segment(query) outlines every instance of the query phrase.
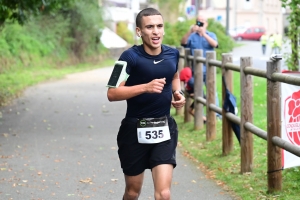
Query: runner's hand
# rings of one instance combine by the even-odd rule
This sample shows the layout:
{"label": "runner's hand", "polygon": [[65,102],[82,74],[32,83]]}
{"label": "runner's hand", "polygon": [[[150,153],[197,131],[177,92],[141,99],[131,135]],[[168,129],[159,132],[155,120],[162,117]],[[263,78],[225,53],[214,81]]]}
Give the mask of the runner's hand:
{"label": "runner's hand", "polygon": [[186,101],[185,102],[185,98],[181,93],[180,95],[179,91],[175,91],[173,95],[174,97],[174,101],[171,102],[173,106],[177,109],[178,109],[184,106]]}
{"label": "runner's hand", "polygon": [[147,87],[146,89],[148,93],[161,93],[163,89],[165,84],[166,84],[166,78],[163,78],[159,79],[155,79],[148,83],[146,87]]}

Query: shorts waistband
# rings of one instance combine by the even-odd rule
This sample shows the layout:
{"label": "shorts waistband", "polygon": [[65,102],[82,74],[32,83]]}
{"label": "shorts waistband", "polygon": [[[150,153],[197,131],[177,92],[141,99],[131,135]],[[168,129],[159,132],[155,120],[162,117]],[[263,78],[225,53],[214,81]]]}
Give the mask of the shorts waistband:
{"label": "shorts waistband", "polygon": [[[128,121],[134,123],[136,123],[137,122],[139,118],[127,117],[126,117],[122,120]],[[169,115],[165,115],[168,119],[171,118],[171,115],[167,114]],[[159,117],[158,116],[158,118],[159,118]]]}

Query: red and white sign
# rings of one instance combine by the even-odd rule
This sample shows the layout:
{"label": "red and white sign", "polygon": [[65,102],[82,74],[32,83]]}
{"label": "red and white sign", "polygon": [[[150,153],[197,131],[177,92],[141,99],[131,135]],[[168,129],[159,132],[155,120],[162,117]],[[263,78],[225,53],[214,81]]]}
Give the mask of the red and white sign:
{"label": "red and white sign", "polygon": [[[281,83],[281,118],[282,124],[281,129],[282,139],[296,146],[300,147],[300,86],[297,86],[284,83]],[[282,164],[283,168],[288,168],[298,166],[300,166],[300,157],[297,156],[283,149],[282,156]],[[296,76],[300,77],[300,73],[293,71],[285,71],[282,73],[288,73],[289,75]]]}

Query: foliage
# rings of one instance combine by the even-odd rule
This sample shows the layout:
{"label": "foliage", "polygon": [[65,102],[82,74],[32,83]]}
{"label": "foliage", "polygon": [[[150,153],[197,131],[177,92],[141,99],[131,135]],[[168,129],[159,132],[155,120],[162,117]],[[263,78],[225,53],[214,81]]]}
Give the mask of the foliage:
{"label": "foliage", "polygon": [[116,29],[117,35],[118,35],[126,41],[131,44],[135,43],[134,42],[134,35],[127,27],[127,23],[125,22],[118,22],[117,27],[117,31]]}
{"label": "foliage", "polygon": [[22,26],[11,20],[7,20],[4,26],[0,32],[0,59],[0,72],[21,64],[25,66],[29,66],[47,57],[53,57],[53,64],[61,64],[69,60],[73,62],[82,61],[89,58],[98,56],[104,49],[100,44],[99,38],[100,34],[99,30],[104,24],[101,14],[102,13],[97,0],[90,1],[86,3],[82,0],[71,3],[69,8],[65,8],[54,13],[50,13],[33,17],[33,15],[27,19],[27,23]]}
{"label": "foliage", "polygon": [[60,1],[54,0],[21,0],[0,0],[0,27],[7,20],[9,19],[14,21],[17,20],[20,24],[24,24],[24,22],[28,19],[30,15],[38,15],[41,13],[47,13],[55,11],[69,6],[73,1],[74,0],[64,0]]}
{"label": "foliage", "polygon": [[300,6],[300,0],[281,0],[282,2],[282,6],[285,8],[289,8],[291,9],[291,13],[288,17],[289,22],[289,26],[287,36],[289,37],[291,45],[291,54],[286,56],[288,56],[287,61],[288,69],[294,71],[298,71],[299,69],[299,58],[300,52],[299,54],[300,49],[298,45],[300,41],[299,37],[300,31],[300,19],[299,17],[300,13],[300,9],[299,4]]}
{"label": "foliage", "polygon": [[0,72],[3,72],[9,69],[12,65],[21,63],[26,66],[28,61],[33,59],[33,56],[37,56],[45,50],[41,47],[41,43],[29,34],[25,32],[27,31],[23,27],[15,23],[11,23],[6,26],[0,33],[1,40],[0,40],[3,45],[0,46],[0,50],[1,54],[0,56],[1,60]]}
{"label": "foliage", "polygon": [[104,22],[101,14],[101,10],[98,4],[97,0],[87,2],[83,0],[78,0],[71,7],[63,9],[63,15],[70,21],[68,31],[69,29],[69,35],[74,39],[71,43],[71,47],[72,51],[77,58],[81,60],[84,56],[93,54],[94,51],[98,52],[100,32],[99,29],[103,27]]}
{"label": "foliage", "polygon": [[174,24],[172,24],[168,22],[165,22],[164,27],[165,34],[163,42],[166,44],[174,46],[180,46],[180,41],[183,36],[189,29],[190,26],[188,22],[182,22],[178,21]]}
{"label": "foliage", "polygon": [[[33,48],[38,49],[40,54],[38,55],[41,57],[45,57],[52,56],[59,60],[65,60],[68,56],[68,50],[71,43],[74,39],[70,36],[69,32],[69,28],[70,20],[65,18],[61,15],[55,15],[53,16],[41,16],[31,19],[27,24],[23,26],[24,31],[29,35],[33,37],[40,44],[32,44]],[[32,52],[26,51],[27,53],[32,54]],[[23,43],[27,43],[24,40]]]}
{"label": "foliage", "polygon": [[[21,25],[13,20],[6,20],[0,32],[0,79],[4,77],[14,77],[8,75],[12,73],[18,74],[21,73],[27,74],[27,70],[36,70],[36,66],[43,66],[46,68],[59,68],[68,66],[72,64],[81,63],[88,61],[98,61],[107,55],[107,51],[100,43],[99,38],[100,34],[99,30],[104,24],[99,6],[97,0],[86,2],[83,0],[78,0],[67,7],[37,16],[29,15],[25,24]],[[0,101],[10,96],[15,94],[15,90],[19,92],[19,88],[13,89],[17,85],[23,84],[11,82],[10,86],[2,84],[4,80],[0,80],[2,86],[0,94]]]}
{"label": "foliage", "polygon": [[[208,30],[215,33],[218,39],[218,48],[216,49],[217,57],[218,60],[221,60],[222,54],[222,53],[226,53],[231,52],[235,44],[231,37],[227,36],[225,28],[218,22],[213,19],[208,19],[208,25],[207,30]],[[176,46],[180,46],[180,41],[181,39],[190,28],[190,26],[194,24],[196,19],[192,19],[184,22],[177,21],[175,24],[171,24],[167,22],[165,22],[165,30],[164,43],[169,45]]]}
{"label": "foliage", "polygon": [[158,3],[159,9],[164,18],[164,21],[172,23],[174,23],[176,22],[178,18],[181,13],[180,12],[179,6],[181,3],[185,3],[185,0],[174,0],[170,1],[162,0],[156,0],[157,5]]}

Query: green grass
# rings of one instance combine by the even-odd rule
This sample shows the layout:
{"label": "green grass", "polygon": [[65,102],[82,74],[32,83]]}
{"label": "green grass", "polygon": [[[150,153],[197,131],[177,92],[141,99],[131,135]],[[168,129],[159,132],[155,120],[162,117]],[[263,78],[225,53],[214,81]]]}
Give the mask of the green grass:
{"label": "green grass", "polygon": [[108,66],[112,66],[114,62],[113,60],[106,60],[98,64],[83,64],[58,68],[50,66],[46,66],[18,67],[0,74],[0,105],[4,105],[19,94],[26,88],[33,85],[40,83],[44,81],[61,79],[68,74],[89,70],[103,67]]}
{"label": "green grass", "polygon": [[[179,131],[179,144],[186,152],[186,154],[201,163],[208,175],[217,180],[219,185],[223,185],[225,189],[230,191],[236,195],[238,199],[252,200],[253,199],[273,199],[271,200],[299,199],[300,179],[299,168],[292,168],[283,170],[282,175],[283,173],[282,191],[271,194],[268,194],[267,189],[267,142],[253,134],[254,141],[253,146],[254,152],[253,169],[253,173],[240,174],[240,147],[238,141],[234,135],[234,150],[227,156],[222,156],[222,122],[218,120],[217,125],[217,136],[215,140],[210,142],[206,142],[205,127],[201,130],[197,131],[194,130],[193,122],[184,123],[184,119],[183,116],[176,116],[173,108],[172,113],[177,122]],[[266,80],[258,77],[253,77],[253,124],[266,131],[267,125],[266,88]],[[234,88],[233,93],[237,98],[238,105],[240,105],[239,73],[234,72]],[[221,79],[217,80],[218,93],[221,97]]]}

